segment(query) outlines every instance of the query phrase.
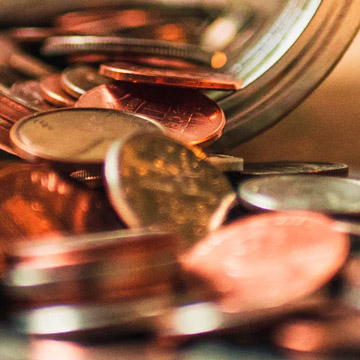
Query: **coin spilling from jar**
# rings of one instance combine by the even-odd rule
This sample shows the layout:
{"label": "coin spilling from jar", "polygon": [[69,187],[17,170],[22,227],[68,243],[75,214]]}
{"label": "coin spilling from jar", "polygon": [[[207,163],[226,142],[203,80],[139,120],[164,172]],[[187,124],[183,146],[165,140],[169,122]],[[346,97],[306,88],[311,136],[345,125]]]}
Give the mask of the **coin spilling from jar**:
{"label": "coin spilling from jar", "polygon": [[[360,226],[356,222],[360,213],[359,182],[347,178],[348,167],[344,164],[300,162],[248,163],[243,159],[225,154],[212,154],[208,149],[222,134],[227,121],[213,91],[241,91],[242,82],[231,70],[232,49],[226,41],[211,44],[209,40],[217,28],[215,9],[203,7],[189,16],[163,7],[127,8],[86,10],[59,15],[51,28],[23,28],[4,30],[0,37],[0,149],[18,157],[0,164],[0,253],[2,286],[10,303],[6,315],[17,332],[45,337],[78,339],[99,334],[136,334],[147,332],[163,341],[195,341],[202,337],[242,336],[251,327],[272,331],[271,340],[280,349],[311,352],[356,351],[360,348],[360,337],[355,325],[358,314],[353,298],[358,286],[353,268],[353,255]],[[342,313],[330,319],[308,320],[299,316],[306,313],[317,319],[341,303]],[[334,335],[348,320],[352,331],[337,341]],[[326,337],[320,343],[303,345],[307,334]]]}

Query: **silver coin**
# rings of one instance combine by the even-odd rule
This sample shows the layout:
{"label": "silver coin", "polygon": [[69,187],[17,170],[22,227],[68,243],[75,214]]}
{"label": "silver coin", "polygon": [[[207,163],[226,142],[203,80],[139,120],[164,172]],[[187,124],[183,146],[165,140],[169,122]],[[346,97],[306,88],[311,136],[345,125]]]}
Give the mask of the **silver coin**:
{"label": "silver coin", "polygon": [[117,52],[136,53],[167,56],[182,58],[207,64],[211,64],[211,60],[214,54],[206,52],[196,45],[191,44],[177,43],[168,41],[147,39],[138,39],[124,38],[113,36],[55,36],[47,39],[44,43],[42,50],[43,55],[67,55],[82,52]]}
{"label": "silver coin", "polygon": [[289,175],[287,176],[266,176],[253,179],[246,181],[240,186],[238,191],[241,200],[245,206],[251,209],[262,210],[305,210],[323,212],[331,214],[340,214],[344,215],[351,214],[360,214],[360,182],[344,178],[324,176],[300,175]]}
{"label": "silver coin", "polygon": [[76,168],[72,170],[78,170],[79,166],[102,165],[107,149],[112,142],[138,131],[153,131],[164,132],[164,128],[156,121],[140,116],[121,112],[116,110],[104,109],[76,108],[67,108],[37,114],[21,120],[10,130],[10,137],[19,155],[33,162],[46,160],[70,168]]}

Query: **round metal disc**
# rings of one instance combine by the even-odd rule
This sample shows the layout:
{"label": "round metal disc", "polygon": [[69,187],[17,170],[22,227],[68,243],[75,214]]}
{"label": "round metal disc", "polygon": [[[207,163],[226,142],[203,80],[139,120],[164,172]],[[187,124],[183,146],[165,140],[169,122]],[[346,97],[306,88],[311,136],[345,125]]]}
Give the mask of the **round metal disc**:
{"label": "round metal disc", "polygon": [[106,151],[111,143],[116,140],[127,136],[136,131],[163,131],[163,127],[155,121],[147,118],[114,110],[104,109],[70,108],[41,113],[21,120],[11,130],[10,135],[12,143],[16,147],[18,154],[31,161],[44,160],[70,166],[75,164],[78,170],[79,165],[101,165],[104,160]]}
{"label": "round metal disc", "polygon": [[239,195],[242,202],[248,207],[252,209],[263,210],[305,210],[323,212],[333,214],[360,214],[360,181],[336,177],[304,175],[290,175],[288,176],[268,176],[252,179],[245,182],[239,187]]}
{"label": "round metal disc", "polygon": [[135,135],[125,141],[113,144],[109,150],[105,164],[105,177],[107,188],[111,203],[119,215],[130,227],[149,226],[154,229],[167,228],[178,234],[182,242],[181,251],[203,237],[211,230],[220,225],[235,199],[235,195],[229,182],[220,171],[204,160],[206,155],[198,149],[187,148],[183,145],[163,135],[154,133],[145,133]]}

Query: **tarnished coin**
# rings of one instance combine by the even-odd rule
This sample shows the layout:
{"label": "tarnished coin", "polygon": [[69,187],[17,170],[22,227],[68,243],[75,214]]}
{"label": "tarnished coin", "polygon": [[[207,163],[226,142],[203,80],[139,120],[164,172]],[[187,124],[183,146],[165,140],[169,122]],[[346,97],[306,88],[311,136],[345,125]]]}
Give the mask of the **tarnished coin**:
{"label": "tarnished coin", "polygon": [[109,78],[98,74],[98,72],[96,68],[86,65],[79,65],[75,66],[71,66],[67,68],[62,72],[60,80],[62,85],[63,89],[73,97],[77,98],[89,90],[99,85],[106,84],[113,82]]}
{"label": "tarnished coin", "polygon": [[131,227],[148,226],[152,229],[168,228],[177,234],[182,242],[180,253],[221,224],[235,199],[235,195],[230,184],[221,172],[204,160],[207,156],[197,148],[191,149],[161,134],[153,133],[143,133],[132,136],[125,141],[114,143],[109,150],[105,164],[105,178],[110,201],[120,217]]}
{"label": "tarnished coin", "polygon": [[76,104],[74,98],[67,94],[62,88],[60,83],[61,75],[57,74],[52,74],[45,77],[40,81],[40,91],[41,95],[45,100],[58,107],[72,107]]}
{"label": "tarnished coin", "polygon": [[267,162],[245,163],[243,168],[242,174],[248,176],[280,175],[292,175],[296,174],[317,175],[321,175],[346,176],[348,173],[348,165],[344,164],[340,164],[325,162],[311,162],[289,161],[277,161],[275,162]]}
{"label": "tarnished coin", "polygon": [[149,55],[156,55],[174,57],[207,64],[211,64],[213,57],[218,54],[209,53],[203,50],[197,45],[180,43],[176,43],[169,41],[146,39],[138,39],[113,36],[54,36],[47,39],[44,43],[42,50],[43,55],[69,55],[74,53],[87,52],[98,52],[139,53]]}
{"label": "tarnished coin", "polygon": [[311,293],[323,286],[339,269],[346,260],[349,249],[349,237],[334,228],[334,221],[321,214],[301,211],[292,211],[258,215],[239,220],[211,233],[183,256],[182,263],[185,269],[203,277],[211,283],[221,296],[220,304],[224,311],[231,312],[243,312],[254,311],[281,306]]}
{"label": "tarnished coin", "polygon": [[239,195],[241,200],[245,206],[251,209],[262,210],[306,210],[323,212],[331,214],[348,215],[360,214],[360,181],[336,177],[324,176],[300,175],[289,175],[287,176],[265,176],[249,180],[241,184],[239,188]]}
{"label": "tarnished coin", "polygon": [[32,114],[36,113],[36,109],[34,109],[20,101],[15,99],[9,95],[6,94],[0,91],[0,117],[1,117],[13,123],[17,122],[19,120]]}
{"label": "tarnished coin", "polygon": [[223,172],[235,172],[242,171],[244,166],[244,160],[241,158],[233,156],[221,154],[209,154],[206,160]]}
{"label": "tarnished coin", "polygon": [[129,81],[139,83],[147,83],[161,85],[207,89],[226,90],[237,90],[241,88],[242,81],[238,79],[234,75],[218,73],[210,70],[205,70],[200,68],[194,71],[181,69],[157,68],[137,64],[133,64],[122,62],[115,62],[117,63],[102,64],[100,67],[100,74],[110,77],[116,80]]}
{"label": "tarnished coin", "polygon": [[56,109],[56,107],[45,101],[41,94],[39,81],[34,80],[27,80],[29,81],[18,82],[14,83],[11,87],[9,92],[10,96],[23,101],[31,106],[31,107],[40,111]]}
{"label": "tarnished coin", "polygon": [[122,82],[118,82],[114,84],[102,85],[89,91],[79,98],[74,107],[95,107],[116,109],[145,116],[158,121],[166,128],[167,134],[179,140],[192,145],[199,145],[213,141],[220,137],[225,124],[225,117],[223,112],[215,102],[211,100],[201,93],[196,90],[162,87],[140,84],[134,84]]}
{"label": "tarnished coin", "polygon": [[136,131],[163,131],[163,127],[155,121],[147,118],[114,110],[100,109],[69,108],[35,114],[20,121],[11,129],[10,137],[17,153],[32,162],[45,160],[56,164],[72,171],[82,169],[87,166],[101,166],[104,160],[106,151],[111,143],[116,140],[127,136]]}

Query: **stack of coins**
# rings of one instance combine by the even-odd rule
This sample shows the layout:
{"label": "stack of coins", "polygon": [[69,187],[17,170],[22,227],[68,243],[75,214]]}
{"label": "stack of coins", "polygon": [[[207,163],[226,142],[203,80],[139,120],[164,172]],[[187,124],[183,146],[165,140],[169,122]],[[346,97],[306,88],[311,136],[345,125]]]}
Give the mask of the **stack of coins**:
{"label": "stack of coins", "polygon": [[[267,341],[283,350],[332,352],[360,349],[360,337],[354,325],[359,314],[355,298],[358,284],[354,268],[354,240],[348,233],[360,235],[356,220],[360,213],[359,181],[346,178],[349,168],[344,164],[301,162],[250,163],[234,156],[211,153],[211,144],[221,137],[227,119],[217,101],[225,92],[242,91],[242,81],[230,71],[234,55],[240,52],[222,26],[231,20],[233,37],[250,28],[255,20],[251,9],[225,8],[220,17],[210,5],[188,11],[153,5],[145,8],[138,6],[76,11],[55,17],[50,28],[20,28],[3,30],[0,40],[0,149],[14,156],[0,164],[0,237],[1,283],[9,305],[7,326],[27,335],[83,338],[95,334],[139,334],[145,332],[167,344],[210,337],[231,339],[249,336],[253,328],[267,333]],[[300,347],[302,334],[329,334],[325,342]],[[353,331],[337,342],[332,336],[348,319]],[[303,317],[304,312],[322,320],[309,322]],[[327,318],[322,315],[327,311],[336,314]]]}

